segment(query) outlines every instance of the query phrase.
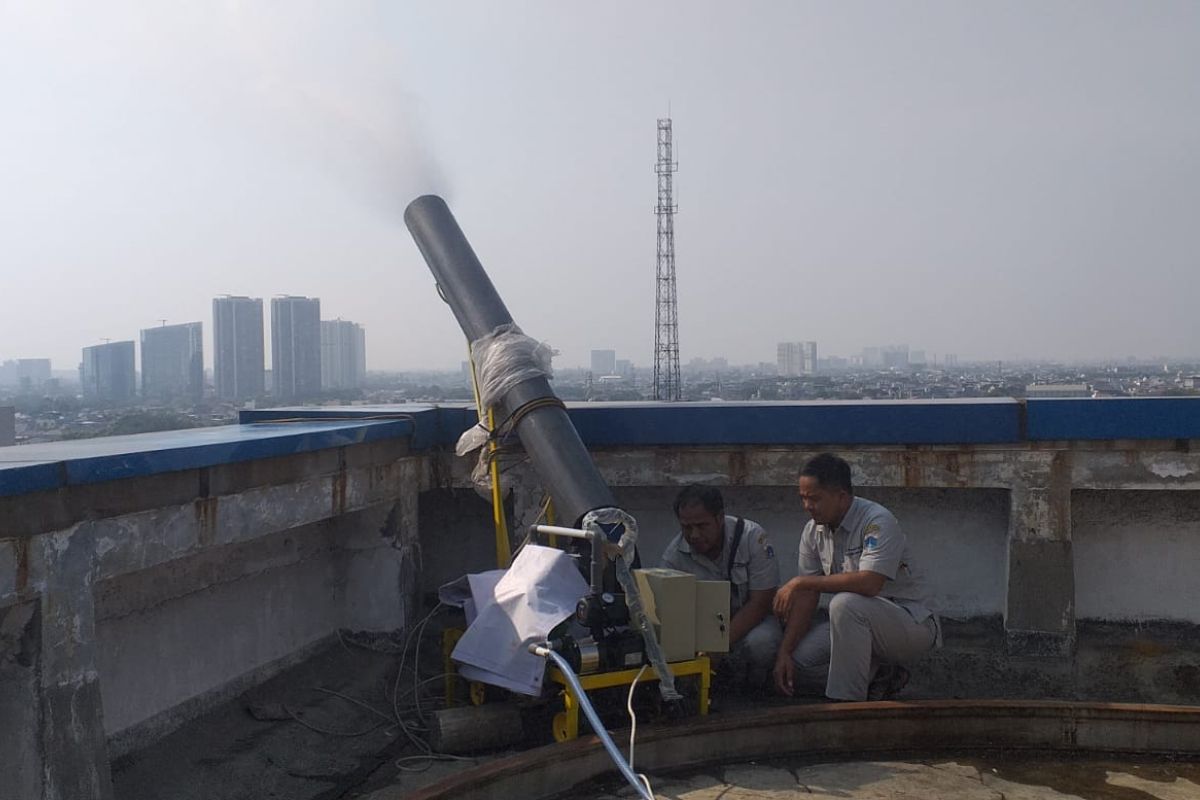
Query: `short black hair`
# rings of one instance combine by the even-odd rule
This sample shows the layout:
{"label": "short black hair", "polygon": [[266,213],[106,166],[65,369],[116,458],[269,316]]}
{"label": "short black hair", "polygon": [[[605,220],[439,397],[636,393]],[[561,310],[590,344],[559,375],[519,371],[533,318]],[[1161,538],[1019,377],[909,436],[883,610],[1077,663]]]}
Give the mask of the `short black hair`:
{"label": "short black hair", "polygon": [[850,466],[845,460],[831,453],[826,452],[813,457],[804,464],[799,473],[800,477],[810,477],[816,480],[819,485],[826,488],[840,488],[853,495],[853,489]]}
{"label": "short black hair", "polygon": [[697,484],[690,484],[682,489],[675,498],[673,509],[677,518],[682,507],[697,503],[701,504],[708,513],[714,515],[722,515],[724,510],[724,503],[722,494],[716,487]]}

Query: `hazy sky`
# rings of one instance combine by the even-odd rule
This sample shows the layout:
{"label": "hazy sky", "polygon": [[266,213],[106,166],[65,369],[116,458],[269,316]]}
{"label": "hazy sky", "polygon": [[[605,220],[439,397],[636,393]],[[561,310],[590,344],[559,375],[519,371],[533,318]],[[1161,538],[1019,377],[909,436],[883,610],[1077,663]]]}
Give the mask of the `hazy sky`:
{"label": "hazy sky", "polygon": [[132,337],[158,321],[203,321],[211,365],[211,298],[218,294],[319,296],[323,318],[343,317],[366,326],[369,368],[457,367],[466,343],[401,221],[404,204],[424,191],[444,194],[519,325],[560,350],[560,367],[586,363],[591,348],[610,348],[644,366],[652,360],[655,256],[655,119],[671,111],[677,144],[677,259],[681,358],[724,356],[735,362],[773,361],[777,341],[816,339],[823,356],[891,343],[979,358],[1200,355],[1200,2],[603,2],[77,2],[0,0],[0,262],[3,279],[0,358],[51,357],[57,369],[75,367],[84,345]]}

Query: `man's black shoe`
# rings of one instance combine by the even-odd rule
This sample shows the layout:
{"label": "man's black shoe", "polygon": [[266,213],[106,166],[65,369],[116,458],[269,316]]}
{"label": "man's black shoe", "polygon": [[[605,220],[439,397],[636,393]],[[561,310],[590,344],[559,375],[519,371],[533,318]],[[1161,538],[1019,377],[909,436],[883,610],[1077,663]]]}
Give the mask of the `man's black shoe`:
{"label": "man's black shoe", "polygon": [[886,665],[881,667],[875,678],[869,685],[867,699],[872,701],[893,699],[907,684],[910,676],[908,671],[904,667],[896,665]]}

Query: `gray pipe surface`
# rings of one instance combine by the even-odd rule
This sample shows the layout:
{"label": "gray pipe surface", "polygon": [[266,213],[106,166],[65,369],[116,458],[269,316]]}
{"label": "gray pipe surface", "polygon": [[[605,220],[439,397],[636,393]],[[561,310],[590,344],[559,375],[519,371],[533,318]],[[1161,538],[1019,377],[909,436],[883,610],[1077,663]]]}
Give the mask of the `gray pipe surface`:
{"label": "gray pipe surface", "polygon": [[[443,199],[435,195],[424,195],[411,202],[404,214],[405,222],[467,338],[472,342],[514,321]],[[519,421],[516,431],[539,477],[565,521],[577,523],[585,513],[597,508],[617,506],[612,492],[601,476],[564,409],[554,406],[545,406],[531,411]],[[555,397],[547,379],[539,377],[521,382],[507,392],[499,408],[497,423],[530,401]]]}

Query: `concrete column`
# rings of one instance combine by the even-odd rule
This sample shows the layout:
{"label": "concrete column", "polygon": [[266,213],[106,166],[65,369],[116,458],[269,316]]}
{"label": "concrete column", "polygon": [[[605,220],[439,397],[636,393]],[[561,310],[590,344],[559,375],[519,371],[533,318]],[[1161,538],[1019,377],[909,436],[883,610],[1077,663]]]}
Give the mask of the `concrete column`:
{"label": "concrete column", "polygon": [[35,600],[0,608],[0,764],[3,777],[0,781],[0,800],[22,800],[42,797],[42,753],[38,737],[41,716],[39,682],[40,660],[40,604]]}
{"label": "concrete column", "polygon": [[92,586],[95,573],[96,552],[90,523],[83,523],[73,529],[36,538],[35,555],[40,557],[43,583],[40,601],[40,672],[37,689],[40,695],[41,733],[40,741],[43,776],[42,799],[47,800],[111,800],[113,793],[99,679],[96,664],[95,609]]}
{"label": "concrete column", "polygon": [[1071,454],[1066,451],[1034,453],[1035,459],[1016,471],[1011,488],[1005,627],[1008,651],[1011,655],[1065,657],[1073,653],[1075,643],[1074,572],[1071,536]]}

